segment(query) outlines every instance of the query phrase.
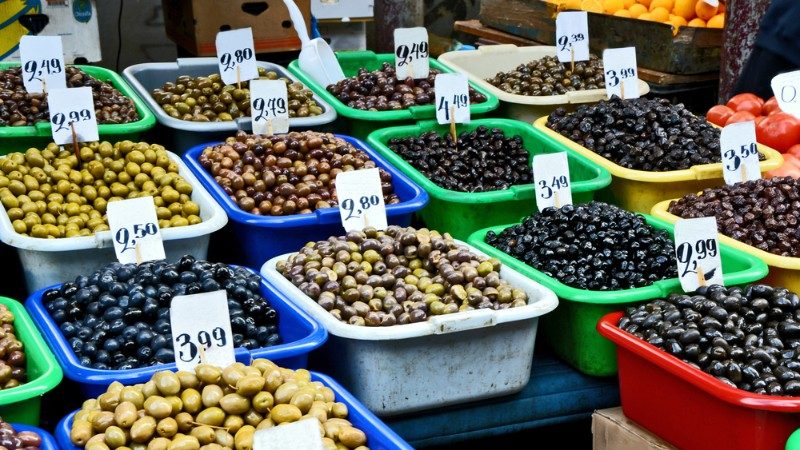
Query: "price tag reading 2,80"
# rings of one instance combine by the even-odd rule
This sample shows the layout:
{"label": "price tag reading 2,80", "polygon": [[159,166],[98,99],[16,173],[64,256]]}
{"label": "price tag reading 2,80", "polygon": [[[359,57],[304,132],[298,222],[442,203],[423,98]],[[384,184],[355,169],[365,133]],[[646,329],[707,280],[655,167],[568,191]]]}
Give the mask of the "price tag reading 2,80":
{"label": "price tag reading 2,80", "polygon": [[23,82],[27,93],[43,93],[53,89],[66,89],[66,79],[62,40],[60,36],[23,36],[20,40],[19,47]]}
{"label": "price tag reading 2,80", "polygon": [[590,59],[589,46],[588,23],[588,14],[584,11],[577,11],[573,12],[560,12],[556,18],[556,50],[558,60],[563,63],[568,63],[574,61],[585,61]]}
{"label": "price tag reading 2,80", "polygon": [[178,370],[184,370],[193,371],[195,366],[201,363],[209,363],[223,368],[235,363],[233,339],[227,300],[227,292],[223,290],[198,294],[177,296],[172,299],[170,310],[170,320],[175,360]]}
{"label": "price tag reading 2,80", "polygon": [[533,159],[533,174],[535,186],[537,208],[541,211],[546,208],[551,207],[559,208],[565,205],[572,204],[571,189],[567,155],[565,152],[535,155]]}
{"label": "price tag reading 2,80", "polygon": [[125,264],[165,259],[165,252],[156,214],[156,207],[152,196],[109,202],[107,206],[107,216],[115,251],[119,262]]}
{"label": "price tag reading 2,80", "polygon": [[286,83],[281,80],[259,80],[250,81],[251,110],[253,131],[256,134],[281,134],[289,131],[288,96]]}
{"label": "price tag reading 2,80", "polygon": [[409,77],[416,79],[425,78],[429,75],[429,54],[428,33],[425,27],[417,27],[413,28],[398,28],[394,30],[395,56],[396,79],[400,80],[404,80]]}
{"label": "price tag reading 2,80", "polygon": [[372,227],[382,231],[388,226],[387,222],[386,211],[380,177],[379,168],[373,168],[338,173],[335,180],[336,192],[339,203],[339,207],[342,224],[346,231],[361,230],[366,227]]}
{"label": "price tag reading 2,80", "polygon": [[636,51],[635,47],[625,47],[627,48],[606,49],[603,53],[603,61],[605,80],[605,86],[609,100],[614,95],[624,99],[638,98],[640,94],[637,68]]}
{"label": "price tag reading 2,80", "polygon": [[435,92],[436,112],[437,120],[439,124],[460,123],[470,123],[470,106],[468,84],[467,78],[464,74],[458,73],[437,74],[434,81]]}
{"label": "price tag reading 2,80", "polygon": [[99,141],[99,134],[95,112],[93,96],[91,87],[80,87],[78,88],[50,89],[47,94],[52,134],[55,143],[59,145],[69,144],[73,142],[73,128],[78,142]]}
{"label": "price tag reading 2,80", "polygon": [[216,37],[216,47],[219,70],[224,84],[233,84],[258,78],[258,71],[255,54],[253,36],[251,27],[239,29],[219,32]]}
{"label": "price tag reading 2,80", "polygon": [[756,142],[755,122],[749,121],[727,125],[720,132],[720,148],[722,155],[723,173],[725,182],[729,185],[742,182],[760,179],[759,155]]}
{"label": "price tag reading 2,80", "polygon": [[676,222],[674,231],[676,255],[679,279],[684,292],[694,292],[698,287],[715,284],[723,285],[723,277],[719,247],[717,236],[717,223],[714,217],[691,219],[682,219]]}

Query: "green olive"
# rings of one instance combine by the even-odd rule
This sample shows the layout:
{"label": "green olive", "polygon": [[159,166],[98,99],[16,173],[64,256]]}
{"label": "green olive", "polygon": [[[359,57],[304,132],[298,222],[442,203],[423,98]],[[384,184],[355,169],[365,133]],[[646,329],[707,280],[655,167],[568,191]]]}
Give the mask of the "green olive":
{"label": "green olive", "polygon": [[250,401],[245,397],[236,393],[226,395],[220,400],[219,405],[224,412],[228,414],[243,414],[250,409]]}
{"label": "green olive", "polygon": [[277,424],[288,422],[294,422],[300,419],[303,414],[297,406],[288,404],[277,404],[272,409],[269,416],[272,421]]}
{"label": "green olive", "polygon": [[131,440],[136,443],[146,443],[151,439],[155,432],[156,426],[156,420],[150,416],[143,416],[134,422],[130,429]]}
{"label": "green olive", "polygon": [[220,426],[224,422],[225,416],[225,412],[221,409],[217,407],[209,407],[200,412],[195,419],[195,421],[201,424],[215,426]]}

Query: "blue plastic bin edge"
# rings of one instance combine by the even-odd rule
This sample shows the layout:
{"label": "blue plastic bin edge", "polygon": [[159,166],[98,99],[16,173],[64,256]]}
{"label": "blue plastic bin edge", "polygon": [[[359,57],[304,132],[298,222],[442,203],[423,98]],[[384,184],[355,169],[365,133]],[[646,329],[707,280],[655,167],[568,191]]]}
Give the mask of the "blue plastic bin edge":
{"label": "blue plastic bin edge", "polygon": [[14,429],[18,432],[27,431],[31,431],[36,433],[40,435],[42,439],[41,450],[58,450],[59,448],[55,438],[51,434],[44,430],[40,428],[29,425],[12,423]]}

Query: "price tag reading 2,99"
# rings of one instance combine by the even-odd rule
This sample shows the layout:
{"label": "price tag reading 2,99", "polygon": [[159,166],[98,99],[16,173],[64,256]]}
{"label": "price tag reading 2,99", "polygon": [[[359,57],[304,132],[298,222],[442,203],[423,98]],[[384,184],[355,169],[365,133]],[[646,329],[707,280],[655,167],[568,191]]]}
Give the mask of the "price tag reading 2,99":
{"label": "price tag reading 2,99", "polygon": [[425,78],[429,75],[429,54],[428,33],[425,27],[417,27],[413,28],[398,28],[394,30],[395,56],[396,79],[403,80],[409,77],[416,79]]}
{"label": "price tag reading 2,99", "polygon": [[117,258],[120,263],[126,264],[165,259],[165,252],[162,238],[156,215],[156,207],[152,196],[109,202],[107,206],[107,217]]}
{"label": "price tag reading 2,99", "polygon": [[372,168],[338,173],[335,180],[336,192],[339,203],[339,207],[342,224],[346,231],[361,230],[366,227],[373,227],[379,230],[383,230],[388,226],[387,222],[386,211],[380,177],[379,168]]}
{"label": "price tag reading 2,99", "polygon": [[439,124],[460,123],[470,123],[470,104],[467,78],[464,74],[458,73],[437,74],[434,81],[435,92],[436,112],[437,120]]}
{"label": "price tag reading 2,99", "polygon": [[694,292],[698,287],[715,284],[723,285],[723,277],[719,247],[717,239],[717,223],[714,217],[691,219],[682,219],[676,222],[674,231],[676,255],[679,279],[684,292]]}
{"label": "price tag reading 2,99", "polygon": [[66,79],[62,40],[60,36],[23,36],[20,40],[19,47],[23,81],[26,91],[30,93],[43,93],[53,89],[66,89]]}
{"label": "price tag reading 2,99", "polygon": [[52,133],[55,144],[63,145],[73,143],[73,128],[78,142],[99,141],[99,135],[93,100],[92,88],[88,87],[78,87],[80,88],[49,89],[47,95]]}
{"label": "price tag reading 2,99", "polygon": [[281,80],[259,80],[250,81],[251,112],[252,118],[253,133],[258,134],[281,134],[289,131],[288,96],[286,83]]}
{"label": "price tag reading 2,99", "polygon": [[251,27],[239,29],[219,32],[216,37],[216,47],[219,70],[224,84],[232,84],[247,81],[253,79],[258,78],[258,71],[255,54],[253,36]]}
{"label": "price tag reading 2,99", "polygon": [[533,174],[536,196],[536,203],[537,207],[540,211],[546,208],[551,207],[559,208],[565,205],[572,204],[571,189],[567,155],[564,151],[557,153],[535,155],[533,159]]}
{"label": "price tag reading 2,99", "polygon": [[223,368],[235,363],[233,339],[227,300],[227,292],[222,290],[198,294],[177,296],[172,299],[170,310],[170,320],[175,360],[178,370],[184,370],[193,371],[195,366],[201,363],[209,363]]}
{"label": "price tag reading 2,99", "polygon": [[556,18],[556,50],[558,60],[563,63],[568,63],[574,61],[585,61],[590,59],[589,46],[588,23],[588,14],[584,11],[577,11],[573,12],[560,12]]}
{"label": "price tag reading 2,99", "polygon": [[756,142],[755,122],[748,121],[727,125],[721,130],[720,139],[720,148],[722,155],[723,173],[725,182],[729,185],[741,182],[760,179],[759,155]]}
{"label": "price tag reading 2,99", "polygon": [[623,99],[639,98],[640,94],[637,68],[636,51],[635,47],[624,47],[626,48],[606,49],[603,53],[603,61],[605,80],[605,86],[609,100],[614,94]]}

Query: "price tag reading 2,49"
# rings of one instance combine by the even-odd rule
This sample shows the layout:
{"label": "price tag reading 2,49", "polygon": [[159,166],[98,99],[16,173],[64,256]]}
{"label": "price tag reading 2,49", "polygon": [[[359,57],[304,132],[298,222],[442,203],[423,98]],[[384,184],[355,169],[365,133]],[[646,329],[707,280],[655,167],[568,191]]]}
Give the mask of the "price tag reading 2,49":
{"label": "price tag reading 2,49", "polygon": [[342,224],[346,231],[361,230],[366,227],[373,227],[379,230],[383,230],[388,226],[387,222],[386,211],[380,177],[379,168],[372,168],[338,173],[336,177],[335,184]]}
{"label": "price tag reading 2,49", "polygon": [[216,37],[216,47],[219,70],[224,84],[233,84],[258,78],[258,70],[256,62],[253,36],[251,27],[239,29],[219,32]]}
{"label": "price tag reading 2,49", "polygon": [[409,77],[416,79],[425,78],[429,75],[429,54],[428,33],[425,27],[417,27],[413,28],[398,28],[394,30],[395,56],[396,79],[403,80]]}
{"label": "price tag reading 2,49", "polygon": [[222,367],[226,367],[235,362],[233,340],[227,300],[227,292],[223,290],[198,294],[177,296],[172,299],[170,310],[170,320],[176,366],[178,370],[186,370],[193,371],[195,366],[201,363],[207,363]]}
{"label": "price tag reading 2,49", "polygon": [[759,155],[756,142],[755,122],[751,121],[729,124],[721,130],[720,139],[720,148],[722,155],[723,173],[726,184],[732,185],[736,183],[760,179]]}
{"label": "price tag reading 2,49", "polygon": [[588,14],[584,11],[577,11],[573,12],[560,12],[556,18],[556,47],[557,57],[560,62],[565,63],[576,61],[585,61],[590,59],[589,46],[588,23]]}
{"label": "price tag reading 2,49", "polygon": [[460,123],[469,123],[470,119],[470,104],[467,78],[464,74],[458,73],[437,74],[434,81],[435,92],[436,112],[437,120],[439,124]]}
{"label": "price tag reading 2,49", "polygon": [[73,142],[73,128],[77,142],[99,141],[99,135],[93,99],[92,88],[88,87],[80,87],[79,88],[49,89],[47,95],[52,133],[55,144],[64,145]]}
{"label": "price tag reading 2,49", "polygon": [[717,223],[714,217],[691,219],[682,219],[676,222],[674,231],[676,255],[679,279],[684,292],[694,292],[698,287],[715,284],[723,285],[723,277],[719,247],[717,239]]}
{"label": "price tag reading 2,49", "polygon": [[535,155],[533,159],[533,173],[536,195],[536,203],[537,207],[540,211],[546,208],[551,207],[559,208],[565,205],[572,204],[571,189],[567,155],[564,151],[557,153]]}
{"label": "price tag reading 2,49", "polygon": [[289,132],[288,96],[286,83],[281,80],[259,80],[250,81],[251,110],[253,131],[256,134],[279,134]]}
{"label": "price tag reading 2,49", "polygon": [[635,47],[625,47],[627,48],[606,49],[603,53],[603,61],[605,80],[605,86],[607,93],[607,97],[611,98],[614,94],[623,99],[639,98],[640,94],[637,68],[636,51]]}
{"label": "price tag reading 2,49", "polygon": [[126,264],[165,259],[165,252],[156,214],[156,207],[152,196],[109,202],[107,206],[107,213],[109,225],[116,254],[120,263]]}
{"label": "price tag reading 2,49", "polygon": [[26,91],[30,93],[43,93],[53,89],[66,89],[66,79],[62,40],[60,36],[23,36],[20,40],[19,47],[23,81]]}

